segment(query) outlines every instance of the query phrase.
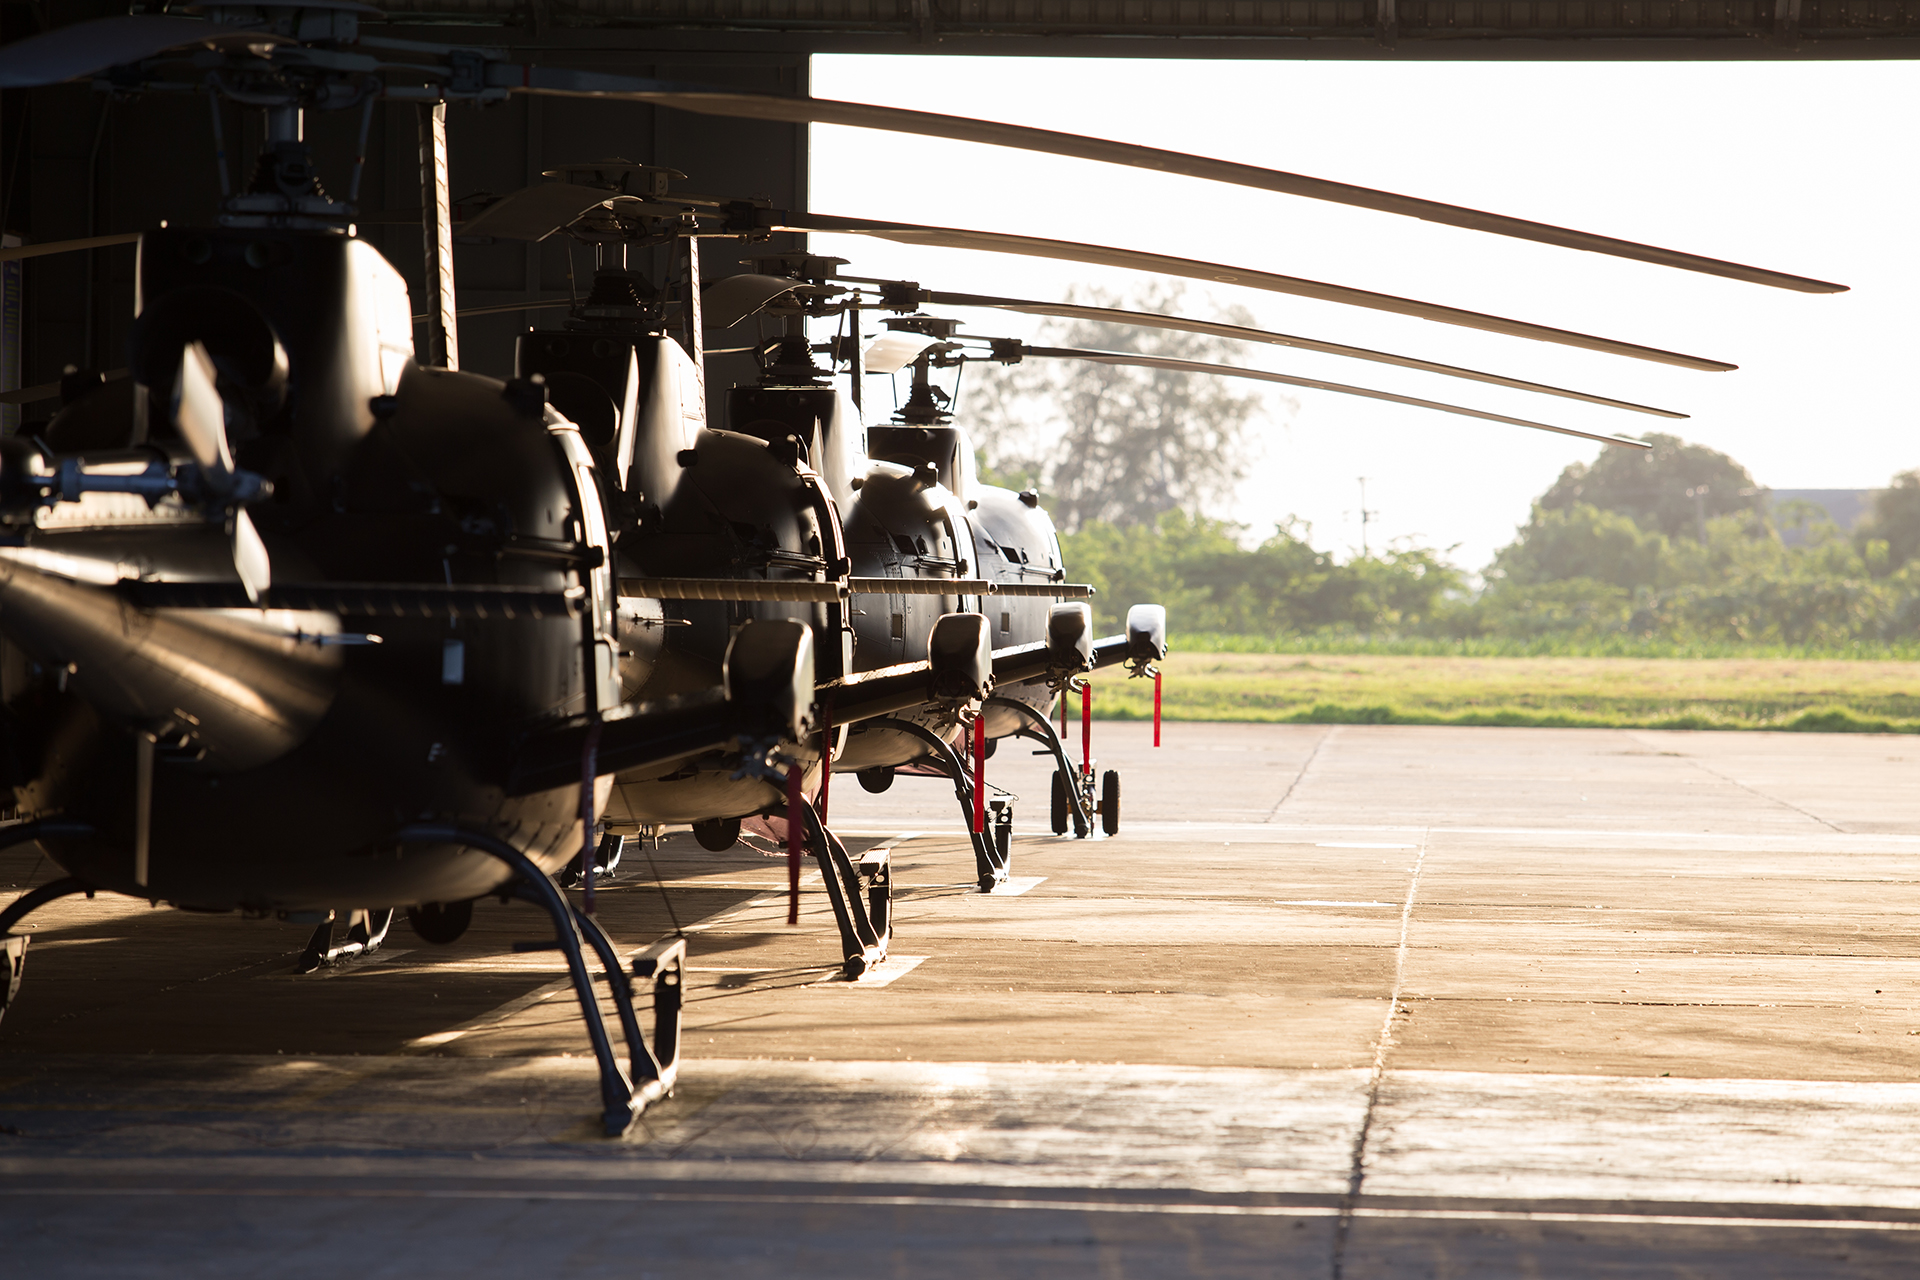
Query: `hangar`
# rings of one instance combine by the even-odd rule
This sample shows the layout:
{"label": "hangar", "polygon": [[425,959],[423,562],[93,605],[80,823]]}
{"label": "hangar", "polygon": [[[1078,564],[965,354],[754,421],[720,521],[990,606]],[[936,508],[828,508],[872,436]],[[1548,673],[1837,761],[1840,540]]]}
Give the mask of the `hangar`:
{"label": "hangar", "polygon": [[[813,53],[1265,59],[1831,59],[1912,57],[1920,46],[1920,0],[390,0],[366,28],[390,37],[497,47],[545,65],[621,71],[695,83],[805,92]],[[219,192],[205,102],[166,95],[115,98],[73,84],[0,92],[0,229],[27,245],[210,220]],[[452,110],[448,130],[454,199],[515,191],[559,164],[614,156],[683,170],[689,190],[769,197],[777,207],[805,208],[809,165],[804,126],[702,117],[639,105],[520,99],[493,108]],[[134,249],[125,245],[25,261],[10,269],[8,389],[55,384],[65,366],[108,371],[120,365],[130,319]],[[530,246],[455,241],[461,307],[489,312],[462,322],[463,365],[502,376],[530,313],[497,308],[567,297],[571,265],[560,238]],[[360,203],[363,231],[422,295],[417,123],[411,105],[383,104],[377,109]],[[7,40],[126,9],[98,0],[0,6],[0,35]],[[309,129],[325,181],[341,182],[355,149],[358,120],[316,111]],[[240,164],[258,147],[259,121],[234,109],[228,138]],[[734,272],[735,247],[709,244],[708,277]],[[716,386],[750,369],[716,366]],[[29,422],[49,411],[45,404],[8,417]]]}

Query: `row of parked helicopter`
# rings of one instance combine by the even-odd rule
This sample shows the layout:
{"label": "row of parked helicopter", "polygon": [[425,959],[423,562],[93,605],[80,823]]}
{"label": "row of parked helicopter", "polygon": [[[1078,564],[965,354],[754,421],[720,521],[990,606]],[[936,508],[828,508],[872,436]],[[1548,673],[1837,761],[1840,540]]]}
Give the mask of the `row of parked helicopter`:
{"label": "row of parked helicopter", "polygon": [[[309,963],[378,946],[397,910],[430,942],[457,939],[485,894],[530,899],[551,915],[599,1062],[606,1131],[618,1134],[676,1079],[684,939],[622,957],[592,916],[592,894],[629,834],[687,822],[707,849],[727,849],[747,818],[784,823],[793,886],[803,851],[818,861],[851,977],[886,959],[892,877],[883,853],[852,858],[820,814],[833,772],[883,790],[903,768],[949,778],[985,891],[1007,878],[1011,810],[989,809],[981,764],[995,741],[1025,736],[1054,756],[1053,830],[1117,829],[1119,781],[1071,758],[1048,713],[1102,667],[1151,676],[1167,650],[1165,612],[1139,604],[1120,633],[1100,639],[1038,496],[984,484],[933,373],[973,360],[1090,359],[1278,381],[1637,447],[1638,443],[1452,405],[1256,370],[966,337],[922,305],[986,307],[1218,333],[1651,413],[1646,406],[1386,353],[1186,319],[934,290],[840,275],[841,259],[752,252],[776,232],[831,230],[1217,277],[1224,268],[1132,251],[795,212],[673,190],[673,171],[615,161],[574,166],[480,209],[459,232],[509,241],[565,234],[595,246],[600,270],[566,322],[522,334],[510,380],[459,371],[445,144],[445,102],[496,103],[517,92],[610,98],[737,116],[866,124],[1180,172],[1803,291],[1840,286],[1295,175],[989,122],[509,64],[496,54],[364,35],[359,4],[267,1],[79,24],[0,50],[0,86],[91,78],[108,93],[207,92],[262,109],[265,141],[246,182],[226,190],[216,226],[143,232],[127,377],[67,379],[62,408],[39,432],[0,439],[0,769],[21,814],[0,845],[35,842],[67,873],[0,910],[13,1000],[29,937],[9,930],[47,901],[96,891],[314,923]],[[425,351],[403,279],[353,228],[354,207],[321,189],[303,133],[307,110],[360,109],[363,141],[376,101],[420,104],[426,263]],[[1249,285],[1706,370],[1721,362],[1286,276],[1235,271]],[[761,377],[727,392],[725,422],[706,422],[705,339],[751,317],[780,331],[756,345]],[[911,370],[912,393],[887,424],[861,416],[862,375]],[[754,269],[701,287],[699,241],[734,237]],[[582,947],[597,954],[629,1054],[614,1054]],[[654,1028],[641,1034],[632,978],[652,982]],[[654,253],[675,264],[658,283],[628,263]],[[843,334],[816,344],[807,321],[839,316]],[[869,344],[860,325],[873,312],[889,317]]]}

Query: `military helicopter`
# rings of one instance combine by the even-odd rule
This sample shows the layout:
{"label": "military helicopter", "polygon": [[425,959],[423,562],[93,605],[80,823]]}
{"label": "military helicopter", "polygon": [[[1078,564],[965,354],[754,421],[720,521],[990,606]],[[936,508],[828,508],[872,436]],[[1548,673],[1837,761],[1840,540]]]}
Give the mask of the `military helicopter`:
{"label": "military helicopter", "polygon": [[[400,906],[429,941],[458,936],[477,897],[496,890],[534,899],[553,913],[601,1063],[606,1126],[616,1133],[675,1080],[681,942],[667,942],[632,961],[655,984],[653,1045],[640,1035],[625,967],[596,922],[561,898],[547,875],[573,857],[576,832],[592,832],[614,773],[728,749],[737,763],[797,794],[800,771],[775,748],[809,738],[814,685],[810,629],[765,619],[730,632],[711,680],[657,704],[622,703],[615,652],[620,628],[602,463],[577,425],[553,409],[539,375],[506,382],[414,364],[411,305],[396,272],[347,230],[352,208],[325,196],[312,173],[297,102],[267,108],[268,140],[249,190],[225,201],[221,228],[152,231],[142,237],[132,378],[77,396],[36,439],[10,439],[0,449],[0,595],[7,602],[0,686],[21,823],[0,839],[38,842],[69,874],[8,906],[0,930],[67,892],[119,891],[199,909],[243,911],[316,924],[313,953],[374,949]],[[954,662],[906,664],[848,694],[849,714],[973,695],[992,675],[985,647],[954,644]],[[580,952],[583,939],[605,963],[631,1066],[614,1060]],[[849,913],[867,936],[855,960],[884,955],[884,904],[855,894]],[[325,813],[258,858],[258,833],[286,812]],[[9,1000],[18,992],[28,938],[8,935]],[[861,879],[835,841],[821,840],[837,858],[828,885]],[[329,946],[336,913],[352,910],[347,947]]]}
{"label": "military helicopter", "polygon": [[[818,653],[842,649],[841,670],[869,670],[924,653],[917,645],[940,616],[956,609],[999,613],[999,643],[1013,646],[1091,623],[1077,609],[1053,610],[1040,600],[1087,593],[1064,582],[1057,538],[1036,497],[979,485],[965,433],[950,426],[927,376],[937,347],[944,368],[959,364],[952,323],[929,317],[899,319],[863,359],[872,372],[914,362],[915,388],[897,423],[860,432],[859,412],[828,386],[805,331],[806,319],[859,311],[860,301],[836,273],[842,259],[777,254],[748,259],[755,272],[722,279],[701,303],[715,331],[765,312],[782,321],[783,333],[760,344],[761,381],[730,392],[728,430],[700,434],[704,450],[688,449],[686,396],[666,392],[666,409],[641,412],[636,388],[689,384],[691,365],[635,378],[622,333],[662,350],[660,288],[604,263],[568,331],[532,331],[521,338],[519,373],[539,369],[553,382],[584,380],[577,417],[601,420],[609,442],[637,415],[642,426],[616,453],[654,459],[638,489],[658,498],[660,509],[618,540],[639,578],[622,577],[637,592],[702,599],[672,607],[683,631],[649,619],[647,674],[632,684],[635,695],[715,663],[729,626],[753,614],[813,609]],[[1110,770],[1096,781],[1088,749],[1075,770],[1043,709],[1065,691],[1057,680],[994,693],[964,733],[953,708],[934,705],[860,723],[805,753],[882,790],[900,769],[928,769],[951,778],[972,835],[982,890],[1006,881],[1012,806],[997,799],[989,837],[982,766],[991,743],[1012,734],[1035,737],[1057,760],[1051,812],[1055,830],[1088,834],[1096,812],[1109,835],[1119,828],[1119,778]],[[585,240],[624,235],[627,249],[682,233],[671,212],[719,208],[723,201],[672,192],[673,175],[616,161],[552,171],[560,181],[521,190],[480,212],[461,232],[532,241],[560,231]],[[660,777],[622,775],[608,820],[634,828],[689,821],[709,848],[725,848],[738,837],[739,820],[777,801],[771,781],[742,776],[723,753]],[[1222,366],[1188,365],[1189,370],[1290,382],[1554,431],[1565,428],[1363,389]],[[1671,412],[1380,353],[1333,350],[1668,416]],[[1015,300],[932,294],[906,282],[879,282],[878,307],[908,311],[924,297],[1044,307]],[[833,571],[882,608],[846,608],[830,593],[810,589]],[[1041,349],[1033,355],[1125,361],[1122,354]],[[1329,348],[1306,339],[1236,329],[1238,336]],[[1180,318],[1114,313],[1133,322],[1180,326]],[[992,346],[1001,362],[1022,358],[1016,343]],[[698,566],[701,576],[675,580],[669,567]],[[761,547],[746,546],[741,530],[757,533]],[[988,609],[984,591],[1007,596]],[[658,668],[661,652],[682,669]]]}
{"label": "military helicopter", "polygon": [[[1004,598],[966,603],[997,617],[1005,643],[1025,643],[1072,622],[1034,597],[1084,595],[1089,589],[1066,584],[1057,535],[1035,492],[1020,493],[979,482],[970,437],[951,420],[949,396],[934,384],[931,372],[981,360],[1005,364],[1029,358],[1070,359],[1171,368],[1193,374],[1248,378],[1373,399],[1639,449],[1642,443],[1434,401],[1249,368],[1092,350],[1035,347],[1006,339],[960,339],[956,320],[915,313],[921,304],[1017,310],[1212,333],[1248,341],[1297,346],[1666,417],[1684,414],[1519,379],[1299,337],[1160,314],[933,291],[908,281],[881,281],[839,274],[844,260],[813,255],[776,255],[752,259],[756,274],[727,278],[732,306],[709,306],[712,327],[726,327],[764,311],[783,321],[784,333],[762,344],[764,373],[759,388],[735,390],[736,417],[773,417],[749,429],[771,437],[790,430],[829,456],[859,415],[861,375],[912,371],[911,390],[890,424],[866,428],[870,455],[927,477],[940,499],[911,511],[895,498],[874,519],[862,516],[874,493],[842,481],[837,490],[851,542],[869,549],[854,570],[858,581],[882,584],[916,559],[940,565],[969,565]],[[884,791],[898,774],[928,772],[952,779],[963,814],[971,814],[976,833],[984,822],[984,761],[990,746],[1005,737],[1031,738],[1055,758],[1050,817],[1053,831],[1088,835],[1096,818],[1109,836],[1119,829],[1120,779],[1113,771],[1095,775],[1084,712],[1081,763],[1074,765],[1046,710],[1085,684],[1035,681],[996,689],[965,737],[933,708],[916,724],[904,716],[862,722],[834,754],[834,771],[855,773],[867,790]],[[897,595],[883,615],[860,627],[856,655],[897,653],[914,601]],[[992,841],[976,841],[983,891],[1005,880],[1013,806],[995,800]],[[803,321],[839,316],[851,322],[837,342],[808,344]],[[858,336],[863,309],[897,313],[864,350]],[[829,353],[848,375],[846,404],[811,359]]]}
{"label": "military helicopter", "polygon": [[[163,228],[142,237],[132,378],[76,399],[42,441],[0,441],[0,594],[6,728],[23,822],[0,839],[39,842],[70,874],[0,911],[0,932],[56,896],[103,889],[191,905],[315,917],[351,907],[365,940],[400,906],[426,934],[458,929],[461,903],[502,888],[547,907],[594,1037],[608,1131],[617,1132],[673,1082],[680,952],[669,942],[632,962],[655,986],[655,1043],[643,1043],[620,956],[548,878],[592,832],[610,779],[727,749],[782,778],[804,819],[804,771],[778,752],[815,734],[815,694],[826,692],[839,725],[940,702],[967,707],[993,688],[1114,661],[1149,664],[1165,642],[1152,623],[1100,642],[1065,625],[1045,640],[995,651],[984,615],[955,610],[928,633],[927,657],[815,684],[813,628],[788,617],[745,622],[721,661],[722,685],[653,704],[621,701],[618,590],[595,451],[531,376],[503,383],[455,371],[444,104],[498,102],[515,93],[627,100],[745,117],[841,122],[1079,155],[1371,208],[1806,292],[1838,292],[1838,285],[1303,177],[1068,135],[850,104],[735,93],[510,63],[492,53],[362,37],[351,0],[204,6],[202,18],[139,16],[82,23],[0,50],[0,87],[93,77],[110,93],[216,90],[264,109],[267,141],[248,187],[227,197],[216,229]],[[829,230],[1110,263],[1238,283],[1700,369],[1731,369],[1721,362],[1293,277],[1128,250],[684,199],[627,209],[750,239],[782,230]],[[414,365],[409,302],[396,274],[351,232],[353,208],[320,190],[301,132],[306,110],[361,110],[363,138],[377,100],[420,103],[427,171],[428,366]],[[634,1078],[613,1057],[581,954],[582,937],[607,966]],[[256,835],[295,806],[315,820],[262,856]],[[692,278],[680,306],[699,376],[700,291]],[[11,998],[25,939],[8,936]]]}
{"label": "military helicopter", "polygon": [[[614,160],[555,169],[552,181],[489,204],[460,228],[463,235],[535,240],[558,232],[602,247],[592,290],[562,328],[529,330],[518,342],[518,373],[542,377],[610,460],[603,469],[632,500],[613,529],[623,595],[622,675],[631,697],[666,697],[712,681],[730,633],[748,618],[794,617],[814,628],[824,726],[818,743],[789,743],[782,750],[800,764],[806,795],[824,793],[826,758],[844,751],[845,731],[863,703],[843,677],[933,659],[935,632],[990,591],[1061,598],[1087,589],[1009,580],[1004,587],[969,576],[964,560],[974,526],[954,498],[954,476],[867,457],[857,417],[827,393],[807,342],[776,341],[764,347],[760,384],[733,389],[724,429],[704,429],[695,364],[667,333],[666,297],[696,298],[693,253],[671,255],[686,279],[663,288],[627,267],[628,254],[686,235],[683,219],[647,211],[677,174]],[[739,838],[741,820],[781,806],[784,780],[746,768],[724,751],[666,772],[633,770],[618,777],[595,865],[569,873],[607,875],[616,864],[623,834],[689,821],[703,844],[722,850]],[[708,291],[725,327],[752,311],[780,308],[780,295],[834,290],[761,274],[728,278]],[[949,698],[880,717],[888,732],[917,739],[914,751],[949,753],[967,709]],[[1077,672],[1094,659],[1062,638],[1091,627],[1084,610],[1069,610],[1056,624],[1012,637],[1003,610],[999,649],[1052,638]],[[841,921],[848,965],[858,970],[883,955],[884,932],[856,918],[851,895]],[[983,889],[1006,880],[1007,814],[996,841],[985,837],[982,812],[970,824]],[[893,611],[863,626],[878,610],[850,606],[848,598],[894,600]],[[982,808],[958,769],[963,813]],[[754,260],[803,270],[803,257]],[[870,894],[883,892],[884,871],[867,873]],[[664,599],[668,617],[647,602]]]}

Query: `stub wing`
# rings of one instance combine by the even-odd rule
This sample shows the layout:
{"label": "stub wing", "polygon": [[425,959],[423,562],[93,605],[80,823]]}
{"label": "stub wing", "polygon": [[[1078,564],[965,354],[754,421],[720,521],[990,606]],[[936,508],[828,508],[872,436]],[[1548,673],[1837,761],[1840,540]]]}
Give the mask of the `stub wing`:
{"label": "stub wing", "polygon": [[597,731],[592,767],[596,776],[667,765],[725,747],[737,738],[737,715],[720,688],[698,694],[626,705],[606,714],[597,726],[583,717],[538,732],[522,742],[509,777],[508,794],[524,795],[580,781],[585,771],[590,737]]}

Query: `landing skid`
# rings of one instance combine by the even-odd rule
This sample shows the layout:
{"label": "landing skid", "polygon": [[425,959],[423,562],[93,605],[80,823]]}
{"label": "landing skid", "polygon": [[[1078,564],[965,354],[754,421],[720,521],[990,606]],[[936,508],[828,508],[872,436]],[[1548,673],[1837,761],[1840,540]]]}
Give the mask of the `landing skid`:
{"label": "landing skid", "polygon": [[[33,911],[53,901],[76,894],[83,894],[91,899],[97,891],[96,887],[75,877],[62,877],[31,890],[0,911],[0,957],[4,958],[4,974],[0,974],[0,1020],[18,997],[23,983],[26,951],[32,935],[11,933],[12,928]],[[67,821],[50,820],[24,823],[0,830],[0,849],[47,836],[85,837],[94,834],[88,825]]]}
{"label": "landing skid", "polygon": [[[973,831],[974,795],[972,778],[954,748],[938,735],[918,724],[891,717],[880,717],[867,722],[872,727],[889,729],[915,737],[930,747],[952,782],[975,855],[979,888],[984,894],[1006,883],[1009,874],[1012,813],[1009,805],[1001,804],[988,831]],[[1000,839],[1002,828],[1007,839]]]}
{"label": "landing skid", "polygon": [[[520,850],[491,836],[450,827],[421,824],[403,828],[395,835],[398,844],[462,844],[502,860],[518,874],[507,892],[546,909],[556,928],[555,944],[564,953],[599,1068],[605,1132],[611,1137],[624,1134],[647,1105],[672,1093],[678,1072],[685,952],[683,937],[660,942],[632,960],[632,973],[653,983],[654,1026],[651,1048],[642,1036],[634,1008],[632,984],[615,948],[597,922],[573,908],[550,878]],[[19,994],[30,935],[14,935],[11,928],[33,911],[64,896],[96,893],[96,887],[71,876],[32,889],[0,912],[0,942],[4,942],[5,978],[0,983],[0,1018]],[[331,921],[310,940],[309,952],[361,954],[379,944],[391,922],[392,911],[354,911],[346,947],[331,947]],[[580,944],[583,938],[600,959],[629,1053],[627,1070],[615,1058]],[[46,836],[89,836],[93,829],[77,822],[28,822],[0,830],[0,849]]]}
{"label": "landing skid", "polygon": [[[597,884],[613,880],[623,856],[626,837],[611,832],[602,834],[596,846],[594,857],[593,875]],[[578,855],[558,874],[562,888],[575,888],[583,885],[582,857]]]}
{"label": "landing skid", "polygon": [[[399,843],[462,844],[498,858],[519,873],[508,892],[546,909],[555,926],[555,943],[565,956],[599,1069],[605,1133],[609,1136],[622,1136],[648,1104],[673,1092],[678,1070],[685,953],[684,937],[660,942],[632,960],[632,974],[652,981],[655,1021],[652,1047],[642,1037],[634,1008],[632,983],[613,945],[596,921],[573,908],[552,880],[521,851],[495,837],[456,828],[423,824],[403,828],[396,834]],[[624,1070],[614,1054],[581,946],[583,937],[600,959],[628,1051],[628,1068]]]}
{"label": "landing skid", "polygon": [[885,960],[891,940],[891,870],[887,850],[873,851],[856,864],[836,835],[824,827],[811,803],[800,801],[807,845],[819,863],[841,937],[844,973],[853,980]]}
{"label": "landing skid", "polygon": [[385,940],[396,914],[392,908],[376,909],[352,909],[349,919],[346,940],[339,946],[332,945],[332,937],[336,920],[330,911],[328,919],[317,926],[295,967],[295,972],[303,974],[350,959],[370,954],[378,949]]}

